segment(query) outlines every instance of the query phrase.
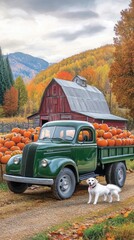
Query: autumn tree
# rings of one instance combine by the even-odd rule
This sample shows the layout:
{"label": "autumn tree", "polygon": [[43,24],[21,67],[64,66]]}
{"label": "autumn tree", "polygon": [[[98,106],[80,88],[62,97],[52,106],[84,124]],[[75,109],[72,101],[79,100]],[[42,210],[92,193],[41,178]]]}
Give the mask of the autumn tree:
{"label": "autumn tree", "polygon": [[67,71],[61,71],[56,74],[56,78],[67,80],[72,80],[74,76],[69,72]]}
{"label": "autumn tree", "polygon": [[10,89],[5,92],[4,97],[4,101],[3,108],[6,116],[13,116],[17,113],[18,107],[18,91],[19,90],[15,89],[16,88],[12,86]]}
{"label": "autumn tree", "polygon": [[22,78],[22,77],[19,76],[15,81],[14,87],[15,85],[15,87],[18,91],[18,112],[20,112],[23,108],[27,101],[28,97],[26,87]]}
{"label": "autumn tree", "polygon": [[128,108],[130,110],[130,114],[134,119],[134,0],[131,0],[130,4],[128,9],[122,11],[121,14],[121,19],[115,26],[115,33],[116,37],[114,39],[115,52],[114,53],[114,61],[111,67],[109,75],[112,86],[112,89],[120,106]]}

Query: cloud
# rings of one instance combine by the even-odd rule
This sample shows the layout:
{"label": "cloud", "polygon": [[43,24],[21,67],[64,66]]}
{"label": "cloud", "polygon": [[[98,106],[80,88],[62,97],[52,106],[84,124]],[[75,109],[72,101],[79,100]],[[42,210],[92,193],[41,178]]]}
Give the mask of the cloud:
{"label": "cloud", "polygon": [[83,36],[92,36],[100,32],[101,32],[107,28],[105,27],[104,26],[99,24],[97,25],[98,24],[94,25],[96,24],[90,25],[91,24],[84,26],[83,29],[77,30],[78,31],[69,32],[65,31],[61,31],[53,33],[50,34],[50,37],[55,38],[61,38],[66,41],[72,41]]}
{"label": "cloud", "polygon": [[80,10],[78,11],[73,11],[63,12],[58,15],[60,17],[65,18],[69,20],[80,20],[78,19],[83,20],[91,18],[98,18],[99,16],[99,14],[93,11],[89,10],[84,10],[80,11]]}
{"label": "cloud", "polygon": [[72,9],[85,8],[89,7],[94,6],[95,2],[95,0],[94,1],[90,0],[69,0],[65,1],[61,0],[22,0],[24,1],[20,0],[1,0],[1,4],[4,6],[8,6],[11,8],[20,8],[24,10],[29,12],[34,11],[34,12],[43,13],[43,12],[48,13],[53,13],[58,11],[59,12],[64,9]]}

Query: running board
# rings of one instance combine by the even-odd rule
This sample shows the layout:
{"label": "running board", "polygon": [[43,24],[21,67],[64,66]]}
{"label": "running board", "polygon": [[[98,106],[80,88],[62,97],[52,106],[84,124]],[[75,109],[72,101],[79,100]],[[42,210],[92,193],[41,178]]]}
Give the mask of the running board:
{"label": "running board", "polygon": [[99,175],[94,173],[96,172],[91,172],[89,173],[88,173],[80,175],[79,179],[81,180],[79,181],[85,180],[92,177],[95,178]]}

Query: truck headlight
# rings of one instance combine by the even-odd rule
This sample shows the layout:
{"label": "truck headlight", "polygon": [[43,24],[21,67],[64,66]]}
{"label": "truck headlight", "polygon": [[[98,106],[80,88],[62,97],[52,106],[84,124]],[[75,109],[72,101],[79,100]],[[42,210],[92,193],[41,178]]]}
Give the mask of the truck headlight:
{"label": "truck headlight", "polygon": [[13,163],[17,165],[18,163],[19,165],[20,159],[19,157],[15,157],[13,160]]}
{"label": "truck headlight", "polygon": [[44,167],[46,167],[48,164],[47,160],[45,159],[44,158],[41,162],[41,166]]}

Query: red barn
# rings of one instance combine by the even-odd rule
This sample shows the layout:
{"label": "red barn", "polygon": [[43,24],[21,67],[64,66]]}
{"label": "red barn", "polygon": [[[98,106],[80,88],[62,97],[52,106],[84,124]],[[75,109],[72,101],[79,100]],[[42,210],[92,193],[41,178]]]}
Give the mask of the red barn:
{"label": "red barn", "polygon": [[114,115],[110,113],[109,108],[104,96],[101,91],[99,91],[96,87],[92,86],[86,84],[86,79],[80,76],[76,76],[72,81],[68,81],[55,78],[52,80],[45,90],[42,99],[39,111],[37,114],[28,117],[28,119],[32,119],[32,117],[39,115],[39,121],[41,125],[48,121],[57,120],[79,120],[88,121],[92,123],[95,122],[102,123],[106,123],[110,126],[117,126],[121,128],[125,128],[127,120],[123,118]]}

